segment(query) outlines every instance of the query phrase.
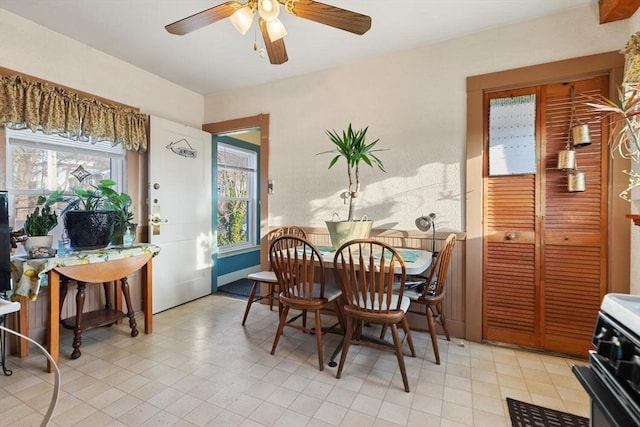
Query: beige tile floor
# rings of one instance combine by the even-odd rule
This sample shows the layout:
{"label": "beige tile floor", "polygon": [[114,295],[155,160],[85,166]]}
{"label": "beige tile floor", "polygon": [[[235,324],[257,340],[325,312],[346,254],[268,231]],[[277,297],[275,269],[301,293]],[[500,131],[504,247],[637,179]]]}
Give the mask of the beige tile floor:
{"label": "beige tile floor", "polygon": [[[71,331],[63,332],[60,367],[62,378],[60,398],[50,426],[286,426],[510,426],[505,397],[512,398],[584,416],[590,411],[588,397],[571,372],[571,366],[584,361],[461,341],[439,339],[442,365],[435,365],[429,337],[423,333],[413,333],[418,356],[405,358],[411,389],[411,393],[404,393],[394,353],[361,346],[352,346],[341,380],[335,378],[336,367],[318,371],[314,337],[287,329],[275,355],[269,355],[278,315],[263,305],[254,305],[245,328],[240,325],[245,302],[218,295],[213,295],[155,315],[153,334],[130,338],[126,324],[84,333],[81,358],[70,361]],[[11,377],[0,376],[0,426],[40,425],[52,392],[53,375],[44,372],[45,358],[32,348],[30,358],[9,357],[8,364],[14,373]],[[339,336],[331,335],[325,340],[327,357],[338,342]]]}

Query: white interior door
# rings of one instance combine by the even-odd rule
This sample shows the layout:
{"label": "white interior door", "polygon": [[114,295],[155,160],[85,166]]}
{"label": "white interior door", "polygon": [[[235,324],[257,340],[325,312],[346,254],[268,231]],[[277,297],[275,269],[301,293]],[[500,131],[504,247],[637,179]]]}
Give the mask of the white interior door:
{"label": "white interior door", "polygon": [[151,117],[149,161],[149,234],[150,242],[161,247],[161,252],[153,261],[153,314],[211,293],[212,250],[213,246],[212,219],[211,162],[212,136],[207,132],[155,117]]}

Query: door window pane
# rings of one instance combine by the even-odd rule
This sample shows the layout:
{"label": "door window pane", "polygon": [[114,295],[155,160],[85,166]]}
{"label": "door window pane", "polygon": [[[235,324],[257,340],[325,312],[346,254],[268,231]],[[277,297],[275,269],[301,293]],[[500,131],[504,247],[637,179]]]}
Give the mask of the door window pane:
{"label": "door window pane", "polygon": [[257,152],[247,150],[224,143],[219,143],[217,154],[218,211],[217,216],[218,245],[222,251],[255,245],[257,241],[257,231],[254,225],[257,213]]}

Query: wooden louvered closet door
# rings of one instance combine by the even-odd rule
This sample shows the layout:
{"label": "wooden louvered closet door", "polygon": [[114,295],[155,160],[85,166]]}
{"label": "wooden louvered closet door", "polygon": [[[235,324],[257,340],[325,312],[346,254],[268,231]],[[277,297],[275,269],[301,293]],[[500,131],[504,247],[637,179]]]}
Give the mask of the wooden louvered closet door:
{"label": "wooden louvered closet door", "polygon": [[[536,99],[536,174],[489,176],[489,158],[485,159],[483,318],[483,339],[584,356],[588,350],[599,305],[607,289],[606,241],[607,219],[607,171],[608,157],[606,144],[602,144],[603,128],[600,117],[584,104],[601,93],[607,93],[608,81],[604,75],[592,79],[485,94],[485,116],[488,123],[490,99],[534,94]],[[566,147],[571,115],[571,88],[573,84],[576,118],[582,124],[589,124],[592,145],[576,149],[578,169],[586,174],[586,191],[571,193],[567,187],[567,173],[557,169],[558,153]],[[489,136],[487,129],[485,133],[487,144]]]}

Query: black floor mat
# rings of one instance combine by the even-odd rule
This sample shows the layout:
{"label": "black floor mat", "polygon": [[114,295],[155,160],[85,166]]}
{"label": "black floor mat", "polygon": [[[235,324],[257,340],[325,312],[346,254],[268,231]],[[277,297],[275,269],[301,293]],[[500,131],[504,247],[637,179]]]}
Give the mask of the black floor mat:
{"label": "black floor mat", "polygon": [[233,282],[218,287],[217,292],[231,296],[240,299],[247,300],[250,293],[251,286],[254,285],[252,281],[243,278]]}
{"label": "black floor mat", "polygon": [[589,419],[564,412],[558,411],[508,398],[507,399],[509,413],[513,427],[590,427]]}

